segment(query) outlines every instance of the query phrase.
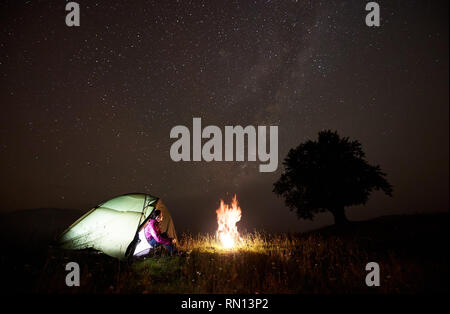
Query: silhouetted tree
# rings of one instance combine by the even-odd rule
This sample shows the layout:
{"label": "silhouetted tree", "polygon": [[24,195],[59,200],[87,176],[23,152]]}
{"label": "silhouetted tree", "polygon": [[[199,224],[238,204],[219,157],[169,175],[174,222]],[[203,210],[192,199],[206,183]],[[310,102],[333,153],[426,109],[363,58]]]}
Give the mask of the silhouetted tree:
{"label": "silhouetted tree", "polygon": [[351,141],[347,138],[342,138],[335,132],[327,130],[319,132],[317,141],[309,140],[290,150],[283,163],[284,170],[280,178],[274,185],[273,192],[279,196],[283,197],[290,210],[296,210],[297,216],[304,219],[313,219],[314,214],[327,211],[332,213],[336,224],[342,224],[348,222],[345,213],[345,207],[366,203],[370,194],[374,189],[384,191],[387,195],[392,196],[392,187],[385,178],[386,174],[381,171],[380,166],[371,166],[365,159],[365,154],[362,150],[361,145],[358,141]]}

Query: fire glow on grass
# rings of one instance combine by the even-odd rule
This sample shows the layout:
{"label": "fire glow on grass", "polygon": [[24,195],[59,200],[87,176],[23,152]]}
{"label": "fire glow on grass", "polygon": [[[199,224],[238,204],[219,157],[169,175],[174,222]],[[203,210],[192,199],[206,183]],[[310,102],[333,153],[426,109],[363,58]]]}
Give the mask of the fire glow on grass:
{"label": "fire glow on grass", "polygon": [[224,203],[223,199],[220,202],[220,207],[216,210],[217,216],[218,227],[216,235],[220,242],[223,248],[231,249],[241,240],[236,224],[241,218],[241,209],[238,205],[236,194],[232,200],[231,206]]}

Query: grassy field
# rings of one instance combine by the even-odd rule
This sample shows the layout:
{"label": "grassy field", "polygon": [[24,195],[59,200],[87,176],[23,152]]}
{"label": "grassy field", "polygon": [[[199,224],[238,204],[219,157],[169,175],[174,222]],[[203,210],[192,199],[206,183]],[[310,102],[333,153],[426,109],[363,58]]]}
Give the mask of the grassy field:
{"label": "grassy field", "polygon": [[[364,222],[356,222],[344,228],[329,227],[302,234],[273,234],[258,232],[244,234],[242,244],[233,251],[221,249],[211,235],[180,235],[179,249],[186,252],[185,256],[168,256],[163,248],[144,259],[122,262],[98,253],[83,251],[64,251],[50,248],[41,257],[39,262],[28,259],[20,262],[17,257],[12,265],[2,256],[2,267],[9,267],[10,288],[19,291],[45,293],[123,293],[127,294],[180,293],[191,293],[298,294],[387,293],[402,294],[448,292],[448,214],[435,215],[391,216]],[[65,282],[65,265],[70,261],[78,262],[81,269],[81,287],[66,287]],[[365,265],[369,262],[378,262],[381,270],[381,286],[368,288],[365,284]]]}

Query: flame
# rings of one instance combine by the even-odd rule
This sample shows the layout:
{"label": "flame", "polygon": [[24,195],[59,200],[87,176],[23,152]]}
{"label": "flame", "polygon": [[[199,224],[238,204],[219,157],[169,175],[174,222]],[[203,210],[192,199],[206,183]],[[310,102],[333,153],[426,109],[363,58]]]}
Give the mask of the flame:
{"label": "flame", "polygon": [[220,201],[220,207],[216,210],[217,216],[218,228],[216,234],[221,243],[224,248],[231,249],[240,241],[240,236],[236,224],[241,218],[241,208],[238,206],[237,197],[235,194],[231,204],[231,206],[225,204],[223,200]]}

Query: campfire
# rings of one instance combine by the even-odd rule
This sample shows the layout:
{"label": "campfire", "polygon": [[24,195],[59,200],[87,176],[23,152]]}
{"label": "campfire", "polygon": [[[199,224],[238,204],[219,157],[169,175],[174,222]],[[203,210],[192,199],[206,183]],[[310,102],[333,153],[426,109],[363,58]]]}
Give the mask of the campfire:
{"label": "campfire", "polygon": [[241,209],[238,205],[237,197],[236,194],[232,200],[231,206],[224,203],[223,199],[220,202],[220,207],[216,210],[217,216],[218,227],[216,235],[222,247],[227,249],[231,249],[237,245],[241,240],[236,224],[241,218]]}

